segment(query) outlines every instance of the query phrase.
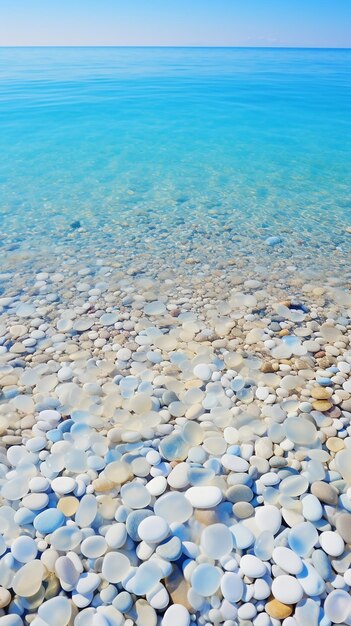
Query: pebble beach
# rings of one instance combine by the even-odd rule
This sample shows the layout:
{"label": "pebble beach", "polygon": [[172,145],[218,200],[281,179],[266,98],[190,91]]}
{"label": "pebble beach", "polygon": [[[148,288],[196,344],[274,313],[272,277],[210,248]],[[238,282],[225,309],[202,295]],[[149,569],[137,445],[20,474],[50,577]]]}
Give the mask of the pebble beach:
{"label": "pebble beach", "polygon": [[[73,198],[74,211],[65,208],[58,188],[58,199],[33,198],[32,180],[16,193],[16,179],[4,183],[5,203],[0,276],[0,626],[351,626],[351,270],[349,265],[351,221],[345,218],[345,185],[339,181],[332,190],[340,205],[323,196],[330,220],[327,225],[309,204],[283,218],[275,199],[266,212],[248,216],[257,197],[249,199],[247,213],[233,196],[234,182],[212,182],[193,193],[189,180],[177,194],[169,181],[147,188],[122,172],[119,193],[120,212],[105,196],[104,219],[91,208],[96,201]],[[27,210],[15,208],[21,194]],[[67,194],[71,187],[58,177]]]}

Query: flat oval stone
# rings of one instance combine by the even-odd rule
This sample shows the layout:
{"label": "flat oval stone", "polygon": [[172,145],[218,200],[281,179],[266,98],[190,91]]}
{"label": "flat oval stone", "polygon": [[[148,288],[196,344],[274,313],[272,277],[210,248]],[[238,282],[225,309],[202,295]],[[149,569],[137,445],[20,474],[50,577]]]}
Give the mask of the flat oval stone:
{"label": "flat oval stone", "polygon": [[28,563],[33,560],[34,560],[38,552],[37,545],[31,537],[27,536],[21,536],[14,540],[11,546],[11,552],[16,560],[22,563]]}
{"label": "flat oval stone", "polygon": [[335,456],[335,466],[337,470],[346,481],[351,482],[351,449],[347,448],[338,452]]}
{"label": "flat oval stone", "polygon": [[94,535],[84,539],[81,545],[81,551],[84,556],[94,559],[99,557],[103,555],[106,551],[108,546],[106,541],[104,537],[98,535]]}
{"label": "flat oval stone", "polygon": [[279,567],[290,574],[294,575],[298,574],[302,571],[303,567],[303,563],[300,557],[287,547],[279,546],[273,549],[272,557]]}
{"label": "flat oval stone", "polygon": [[229,602],[239,602],[242,598],[244,591],[244,585],[242,579],[239,574],[231,572],[225,572],[221,580],[221,590],[224,598]]}
{"label": "flat oval stone", "polygon": [[128,557],[121,553],[117,552],[108,552],[104,557],[102,567],[102,575],[104,579],[111,583],[115,584],[121,582],[125,578],[129,571],[131,566]]}
{"label": "flat oval stone", "polygon": [[121,489],[121,496],[124,504],[130,508],[135,509],[144,509],[150,504],[151,500],[151,495],[144,485],[140,483],[136,482],[132,482],[124,485]]}
{"label": "flat oval stone", "polygon": [[336,518],[336,529],[343,540],[347,543],[351,543],[351,515],[348,513],[340,513]]}
{"label": "flat oval stone", "polygon": [[157,499],[154,506],[154,510],[155,514],[165,519],[169,524],[174,523],[183,523],[189,520],[193,512],[193,508],[190,502],[183,493],[173,492],[169,492]]}
{"label": "flat oval stone", "polygon": [[129,480],[132,475],[131,470],[127,463],[120,461],[113,461],[105,467],[104,473],[107,479],[117,484],[122,484]]}
{"label": "flat oval stone", "polygon": [[300,475],[292,475],[282,480],[279,487],[279,491],[285,495],[289,496],[294,497],[301,495],[308,490],[309,482],[304,476]]}
{"label": "flat oval stone", "polygon": [[277,600],[285,604],[295,604],[300,601],[303,596],[303,590],[299,582],[293,576],[285,575],[281,575],[274,579],[272,585],[272,593]]}
{"label": "flat oval stone", "polygon": [[111,526],[108,530],[105,536],[106,541],[109,547],[113,549],[117,549],[122,547],[125,543],[127,539],[127,532],[126,525],[122,523],[116,523]]}
{"label": "flat oval stone", "polygon": [[263,576],[267,573],[267,569],[264,563],[260,559],[253,555],[244,555],[240,560],[240,568],[245,575],[251,578],[259,578]]}
{"label": "flat oval stone", "polygon": [[62,512],[54,508],[50,508],[38,514],[35,518],[33,524],[35,529],[44,535],[54,532],[54,531],[65,524],[65,518]]}
{"label": "flat oval stone", "polygon": [[169,532],[169,527],[166,521],[161,517],[156,515],[143,519],[138,528],[138,533],[140,538],[148,543],[160,543],[168,536]]}
{"label": "flat oval stone", "polygon": [[222,498],[222,494],[221,490],[217,487],[213,486],[200,486],[198,487],[191,487],[185,492],[185,496],[190,503],[194,508],[205,509],[212,508],[216,506],[221,502]]}
{"label": "flat oval stone", "polygon": [[55,570],[56,574],[65,584],[69,585],[73,588],[77,583],[79,579],[79,572],[76,568],[73,562],[69,557],[65,556],[61,556],[56,560],[55,565]]}
{"label": "flat oval stone", "polygon": [[337,589],[332,591],[326,598],[324,604],[324,610],[326,615],[332,622],[336,624],[340,624],[346,620],[351,610],[351,597],[349,593],[341,589]]}
{"label": "flat oval stone", "polygon": [[73,478],[65,476],[55,478],[51,483],[51,488],[57,493],[61,495],[65,495],[75,490],[76,482]]}
{"label": "flat oval stone", "polygon": [[43,510],[47,505],[49,501],[49,496],[45,493],[30,493],[22,499],[22,505],[27,508],[33,511]]}
{"label": "flat oval stone", "polygon": [[65,526],[54,531],[51,537],[51,547],[57,550],[61,551],[65,551],[74,550],[80,543],[82,539],[82,532],[77,527],[71,526]]}
{"label": "flat oval stone", "polygon": [[27,597],[35,595],[40,589],[45,572],[45,568],[43,564],[40,560],[34,560],[28,563],[27,563],[16,572],[12,582],[12,586],[15,593],[20,596]]}
{"label": "flat oval stone", "polygon": [[278,532],[282,522],[282,518],[280,510],[275,506],[266,504],[264,506],[256,508],[255,513],[255,520],[256,524],[261,531],[270,531],[274,535]]}
{"label": "flat oval stone", "polygon": [[297,555],[305,557],[309,555],[314,547],[318,540],[318,533],[316,529],[311,522],[304,522],[295,525],[289,532],[288,538],[288,542],[290,547]]}
{"label": "flat oval stone", "polygon": [[204,529],[201,535],[201,546],[203,550],[210,558],[219,559],[232,551],[233,547],[233,536],[228,527],[220,523],[218,524],[212,524]]}
{"label": "flat oval stone", "polygon": [[197,566],[193,572],[191,578],[191,583],[194,590],[201,596],[207,597],[213,595],[217,590],[220,585],[221,578],[222,572],[219,568],[209,564],[204,563]]}
{"label": "flat oval stone", "polygon": [[323,515],[323,508],[319,501],[317,497],[312,494],[307,494],[302,500],[302,511],[304,516],[307,521],[315,522],[321,519]]}
{"label": "flat oval stone", "polygon": [[343,553],[345,546],[344,542],[341,536],[337,532],[329,531],[325,531],[320,534],[319,539],[320,544],[323,550],[329,555],[335,557],[339,556]]}
{"label": "flat oval stone", "polygon": [[306,419],[294,417],[288,417],[283,424],[283,428],[285,432],[287,438],[299,445],[309,445],[313,444],[316,439],[317,435],[317,431],[315,425],[311,422]]}
{"label": "flat oval stone", "polygon": [[70,620],[72,611],[71,603],[68,599],[62,596],[57,596],[46,601],[39,607],[38,612],[39,617],[43,619],[50,626],[66,626]]}
{"label": "flat oval stone", "polygon": [[183,606],[179,604],[174,604],[168,608],[165,613],[162,622],[162,626],[190,626],[190,616],[188,610]]}

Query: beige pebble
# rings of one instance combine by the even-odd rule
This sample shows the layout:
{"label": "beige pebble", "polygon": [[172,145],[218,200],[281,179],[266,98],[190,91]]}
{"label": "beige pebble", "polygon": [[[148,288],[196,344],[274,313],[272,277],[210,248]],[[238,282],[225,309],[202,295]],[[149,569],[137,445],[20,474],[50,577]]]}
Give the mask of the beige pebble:
{"label": "beige pebble", "polygon": [[344,441],[341,439],[337,437],[330,437],[326,442],[326,447],[332,452],[337,452],[341,450],[345,447]]}
{"label": "beige pebble", "polygon": [[57,507],[66,517],[70,517],[74,515],[76,512],[78,508],[79,504],[79,500],[73,496],[69,496],[65,497],[62,497],[58,502]]}
{"label": "beige pebble", "polygon": [[265,610],[268,615],[274,619],[282,620],[290,616],[293,611],[293,606],[284,604],[276,599],[273,599],[267,602],[265,606]]}

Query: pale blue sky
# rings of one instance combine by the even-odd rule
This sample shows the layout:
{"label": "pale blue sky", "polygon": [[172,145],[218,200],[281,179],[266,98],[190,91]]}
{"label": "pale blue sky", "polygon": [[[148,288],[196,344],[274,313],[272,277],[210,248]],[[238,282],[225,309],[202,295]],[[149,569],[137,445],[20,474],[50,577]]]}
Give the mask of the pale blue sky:
{"label": "pale blue sky", "polygon": [[0,0],[0,46],[15,45],[128,45],[255,46],[345,47],[351,47],[351,0]]}

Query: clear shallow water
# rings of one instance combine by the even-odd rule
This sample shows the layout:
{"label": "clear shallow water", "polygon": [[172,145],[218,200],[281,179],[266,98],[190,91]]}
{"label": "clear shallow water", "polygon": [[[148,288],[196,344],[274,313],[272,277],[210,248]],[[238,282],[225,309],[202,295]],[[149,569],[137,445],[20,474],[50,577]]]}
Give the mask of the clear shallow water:
{"label": "clear shallow water", "polygon": [[[351,90],[350,51],[336,50],[198,49],[53,49],[1,49],[0,54],[0,207],[2,223],[2,248],[6,268],[23,262],[42,267],[64,253],[78,258],[110,251],[125,265],[140,261],[136,271],[142,271],[142,264],[165,260],[175,268],[191,257],[200,273],[206,263],[213,267],[234,258],[242,265],[255,262],[269,270],[270,264],[286,265],[287,259],[301,271],[311,270],[339,277],[350,249],[351,237],[344,228],[351,225],[350,193],[348,177],[351,153]],[[281,235],[284,244],[273,249],[264,244],[267,236]],[[79,220],[82,230],[71,229],[72,222]]]}

